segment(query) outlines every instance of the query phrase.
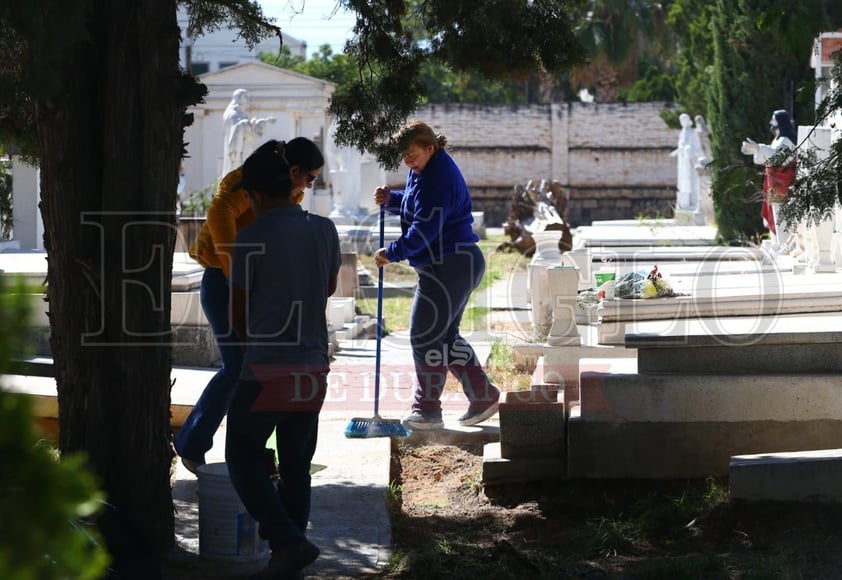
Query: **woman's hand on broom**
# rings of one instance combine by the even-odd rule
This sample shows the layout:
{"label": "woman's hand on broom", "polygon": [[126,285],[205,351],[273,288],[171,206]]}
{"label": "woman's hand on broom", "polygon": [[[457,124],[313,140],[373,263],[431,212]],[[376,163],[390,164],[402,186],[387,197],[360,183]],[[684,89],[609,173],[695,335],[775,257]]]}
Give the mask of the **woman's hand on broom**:
{"label": "woman's hand on broom", "polygon": [[375,263],[378,268],[381,268],[386,265],[390,263],[390,261],[386,253],[385,248],[380,248],[375,252],[374,257]]}

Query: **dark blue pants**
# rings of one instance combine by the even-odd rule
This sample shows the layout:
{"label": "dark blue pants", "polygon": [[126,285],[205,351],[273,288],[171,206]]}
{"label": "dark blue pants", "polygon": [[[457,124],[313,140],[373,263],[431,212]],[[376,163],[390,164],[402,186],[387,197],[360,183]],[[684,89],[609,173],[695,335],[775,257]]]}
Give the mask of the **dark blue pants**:
{"label": "dark blue pants", "polygon": [[205,453],[213,446],[213,437],[227,412],[239,378],[244,354],[238,337],[231,327],[230,318],[230,289],[222,270],[217,268],[205,268],[200,288],[200,299],[203,310],[216,340],[222,359],[222,366],[208,383],[184,424],[174,438],[174,445],[178,455],[199,463],[204,463]]}
{"label": "dark blue pants", "polygon": [[[226,461],[231,481],[245,507],[258,523],[260,536],[268,541],[273,550],[303,540],[309,519],[311,496],[310,466],[317,442],[319,414],[325,398],[327,385],[327,369],[302,371],[261,383],[256,381],[240,381],[229,410],[226,429]],[[266,443],[274,430],[276,434],[280,480],[274,485],[267,471],[265,456]]]}
{"label": "dark blue pants", "polygon": [[452,372],[461,384],[465,394],[470,402],[486,400],[489,396],[489,380],[482,368],[471,345],[460,335],[459,326],[471,294],[481,281],[485,270],[485,260],[481,249],[473,243],[437,262],[416,268],[418,275],[418,284],[411,309],[410,328],[410,338],[417,381],[413,404],[413,408],[427,412],[441,412],[441,398],[448,371]]}

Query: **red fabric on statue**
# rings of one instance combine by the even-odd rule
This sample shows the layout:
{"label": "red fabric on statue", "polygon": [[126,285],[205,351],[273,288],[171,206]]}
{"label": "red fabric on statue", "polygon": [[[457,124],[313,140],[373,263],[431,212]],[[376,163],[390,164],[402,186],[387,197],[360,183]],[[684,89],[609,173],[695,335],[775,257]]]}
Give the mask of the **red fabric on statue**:
{"label": "red fabric on statue", "polygon": [[794,180],[795,176],[795,161],[785,166],[766,166],[763,188],[764,194],[761,210],[761,214],[765,226],[772,234],[776,233],[775,221],[771,203],[777,203],[782,202],[786,199],[790,186]]}

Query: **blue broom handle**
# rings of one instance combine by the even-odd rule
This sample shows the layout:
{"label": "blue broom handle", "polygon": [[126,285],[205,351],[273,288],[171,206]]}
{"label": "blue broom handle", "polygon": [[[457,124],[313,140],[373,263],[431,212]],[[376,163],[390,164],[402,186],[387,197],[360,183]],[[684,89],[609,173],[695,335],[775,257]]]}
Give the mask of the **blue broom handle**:
{"label": "blue broom handle", "polygon": [[[375,375],[374,402],[374,412],[375,416],[379,416],[380,373],[381,359],[381,349],[383,318],[382,313],[383,291],[383,268],[381,265],[378,269],[377,313],[376,344]],[[383,248],[385,236],[385,205],[380,205],[379,228],[379,248]]]}

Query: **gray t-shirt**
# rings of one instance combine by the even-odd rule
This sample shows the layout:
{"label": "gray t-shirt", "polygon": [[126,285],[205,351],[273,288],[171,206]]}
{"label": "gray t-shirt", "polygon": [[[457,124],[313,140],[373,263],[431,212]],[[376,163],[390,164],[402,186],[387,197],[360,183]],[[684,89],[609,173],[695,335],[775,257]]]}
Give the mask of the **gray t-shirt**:
{"label": "gray t-shirt", "polygon": [[241,377],[247,380],[261,379],[254,374],[265,375],[266,368],[274,365],[282,375],[286,368],[306,366],[327,366],[329,362],[327,321],[325,312],[328,298],[328,285],[331,278],[338,275],[341,259],[337,229],[329,219],[303,211],[299,205],[274,208],[262,214],[251,224],[239,232],[235,241],[230,282],[231,286],[245,289],[249,297],[247,305],[247,345]]}

